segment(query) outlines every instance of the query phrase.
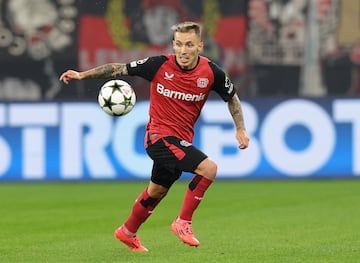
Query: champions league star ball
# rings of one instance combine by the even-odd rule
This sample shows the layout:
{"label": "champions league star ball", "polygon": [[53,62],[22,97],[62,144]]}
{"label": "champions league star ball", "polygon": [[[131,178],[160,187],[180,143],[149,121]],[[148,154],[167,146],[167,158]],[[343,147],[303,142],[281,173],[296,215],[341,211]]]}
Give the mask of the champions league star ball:
{"label": "champions league star ball", "polygon": [[98,102],[102,109],[104,111],[108,114],[114,116],[122,116],[128,114],[133,108],[136,102],[136,95],[133,89],[130,84],[125,81],[121,80],[110,80],[103,84],[103,85],[100,89],[98,97]]}

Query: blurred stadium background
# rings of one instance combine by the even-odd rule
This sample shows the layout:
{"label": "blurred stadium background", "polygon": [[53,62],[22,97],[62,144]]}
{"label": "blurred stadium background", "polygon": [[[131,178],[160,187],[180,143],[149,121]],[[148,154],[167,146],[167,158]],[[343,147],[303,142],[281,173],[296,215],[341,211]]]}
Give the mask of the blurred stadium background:
{"label": "blurred stadium background", "polygon": [[172,35],[169,26],[179,21],[192,20],[202,22],[204,29],[205,47],[204,54],[226,69],[238,89],[238,94],[242,98],[247,127],[252,140],[249,150],[237,152],[232,123],[225,104],[218,99],[209,101],[197,125],[195,143],[219,163],[219,178],[245,179],[270,178],[355,178],[360,175],[360,30],[358,22],[360,18],[360,2],[341,0],[245,0],[230,1],[206,0],[201,1],[179,0],[175,1],[145,0],[1,0],[0,8],[0,181],[87,180],[135,180],[148,178],[151,164],[142,146],[148,106],[148,87],[146,82],[138,78],[124,78],[137,90],[138,102],[132,113],[122,118],[112,118],[103,113],[96,103],[98,89],[104,81],[96,80],[77,82],[65,85],[58,81],[59,76],[66,68],[84,70],[107,62],[127,62],[171,51],[170,43]]}

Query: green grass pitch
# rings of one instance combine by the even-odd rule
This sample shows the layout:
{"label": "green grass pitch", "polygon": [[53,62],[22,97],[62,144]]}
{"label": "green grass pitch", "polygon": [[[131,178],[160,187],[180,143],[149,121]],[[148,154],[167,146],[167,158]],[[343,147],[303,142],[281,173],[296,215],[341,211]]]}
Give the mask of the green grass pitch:
{"label": "green grass pitch", "polygon": [[128,216],[132,203],[145,186],[147,182],[78,182],[28,183],[0,183],[0,262],[140,262],[162,263],[167,262],[202,262],[291,263],[360,263],[360,180],[299,180],[249,181],[245,180],[233,181],[217,180],[210,188],[195,215],[193,224],[194,230],[201,244],[198,248],[190,247],[180,242],[170,231],[170,224],[179,211],[186,185],[184,181],[177,182],[149,219],[141,228],[139,232],[142,242],[150,251],[146,253],[133,253],[113,237],[113,232]]}

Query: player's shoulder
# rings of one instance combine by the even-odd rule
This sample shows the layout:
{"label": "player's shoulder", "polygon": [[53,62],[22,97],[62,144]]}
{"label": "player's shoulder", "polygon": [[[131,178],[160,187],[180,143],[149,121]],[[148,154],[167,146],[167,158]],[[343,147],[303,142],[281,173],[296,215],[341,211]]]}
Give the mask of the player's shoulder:
{"label": "player's shoulder", "polygon": [[204,63],[208,63],[212,62],[210,59],[204,56],[200,55],[199,57],[201,62],[202,60]]}
{"label": "player's shoulder", "polygon": [[130,76],[139,76],[144,78],[147,80],[151,81],[154,77],[158,70],[168,59],[166,56],[162,55],[157,55],[159,56],[153,56],[138,60],[130,62],[131,63],[127,64],[127,69]]}
{"label": "player's shoulder", "polygon": [[136,67],[140,65],[147,65],[151,64],[153,66],[155,65],[164,63],[168,59],[166,55],[158,55],[156,56],[152,56],[141,59],[134,61],[130,62],[130,67]]}
{"label": "player's shoulder", "polygon": [[150,57],[150,60],[154,62],[158,62],[162,63],[168,60],[169,60],[169,59],[168,55],[156,55],[158,56],[154,56]]}
{"label": "player's shoulder", "polygon": [[208,58],[203,56],[200,56],[200,63],[208,65],[213,73],[216,79],[218,77],[223,77],[225,74],[225,72],[219,65]]}
{"label": "player's shoulder", "polygon": [[210,59],[204,56],[200,56],[200,64],[201,62],[205,64],[205,63],[209,65],[212,68],[216,68],[218,70],[222,70],[221,67]]}

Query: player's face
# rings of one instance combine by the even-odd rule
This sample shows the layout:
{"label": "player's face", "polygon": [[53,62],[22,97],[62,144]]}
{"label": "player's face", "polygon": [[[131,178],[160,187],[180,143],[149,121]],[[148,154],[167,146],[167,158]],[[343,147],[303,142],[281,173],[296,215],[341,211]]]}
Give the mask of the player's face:
{"label": "player's face", "polygon": [[173,43],[173,47],[175,54],[177,63],[179,64],[182,69],[193,69],[197,64],[198,56],[203,48],[203,43],[193,30],[189,32],[175,32],[174,37]]}

